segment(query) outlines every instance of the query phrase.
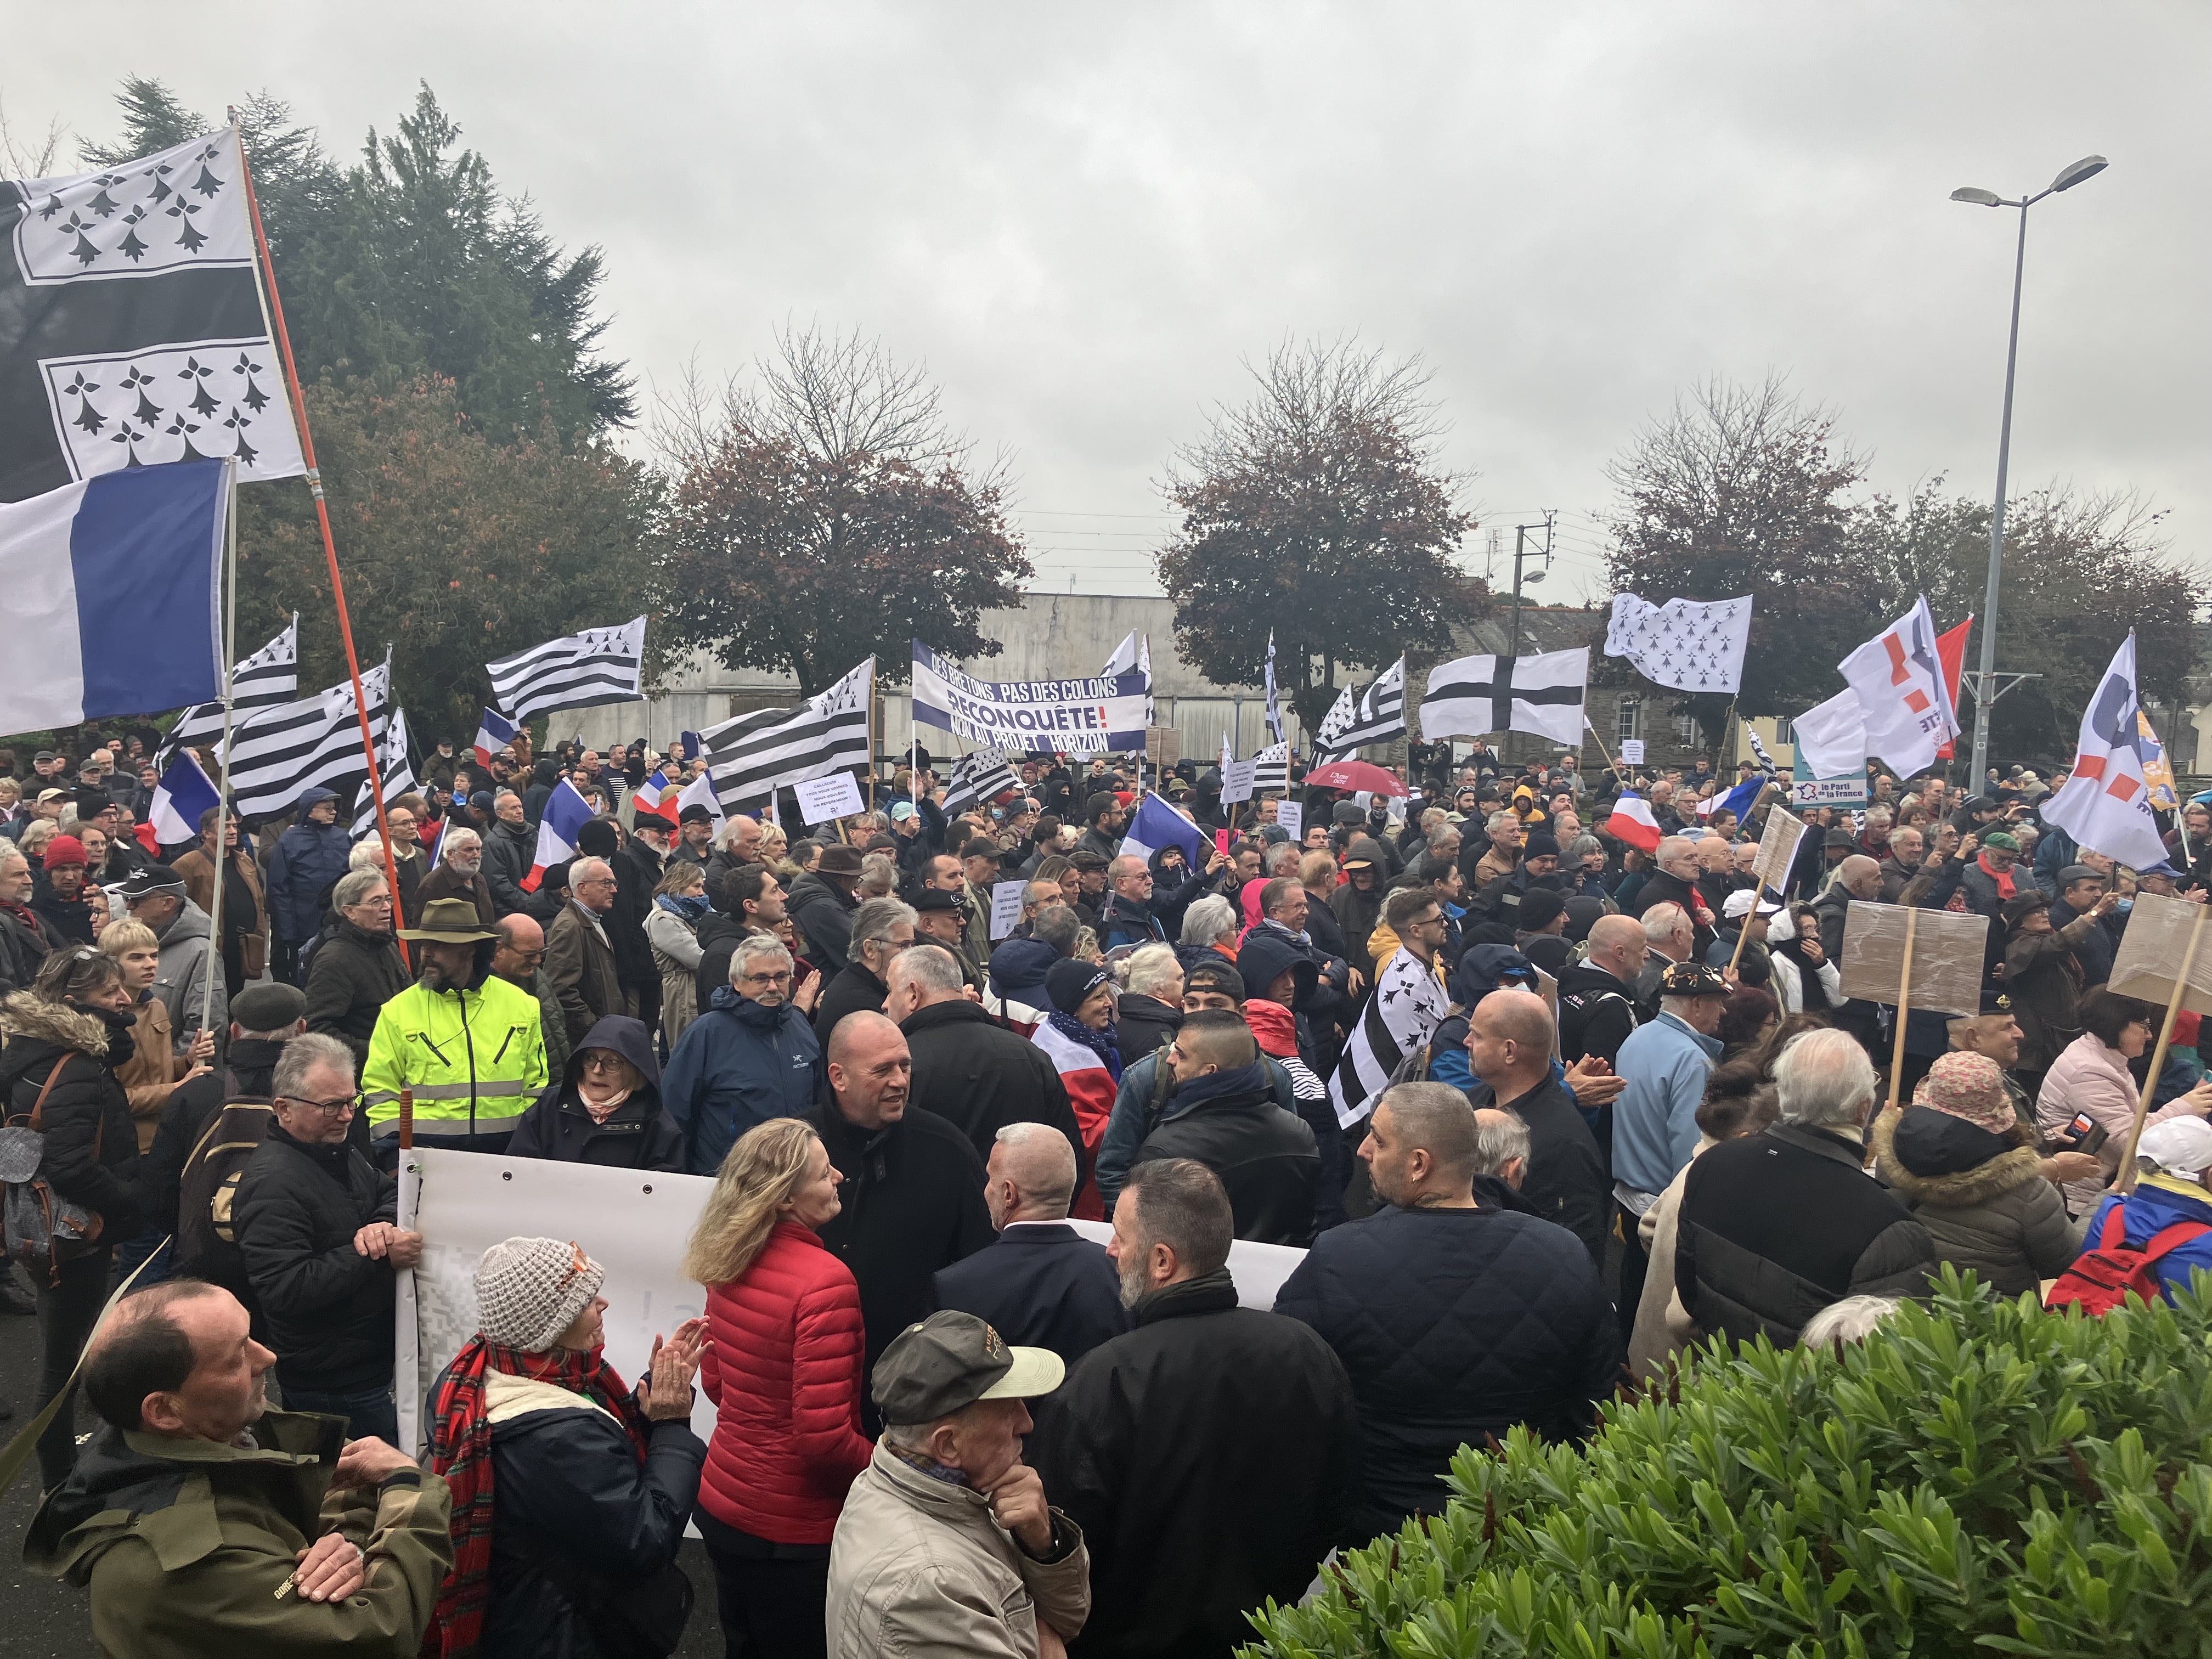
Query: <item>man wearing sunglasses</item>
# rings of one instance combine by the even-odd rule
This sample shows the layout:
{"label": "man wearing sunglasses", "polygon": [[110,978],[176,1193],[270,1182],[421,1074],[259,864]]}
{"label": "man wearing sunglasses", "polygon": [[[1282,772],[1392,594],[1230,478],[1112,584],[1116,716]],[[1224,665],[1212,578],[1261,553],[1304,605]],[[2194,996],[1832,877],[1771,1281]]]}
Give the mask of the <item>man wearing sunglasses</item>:
{"label": "man wearing sunglasses", "polygon": [[349,1419],[349,1435],[398,1442],[396,1409],[389,1390],[393,1365],[395,1271],[421,1262],[422,1236],[396,1227],[397,1178],[381,1172],[349,1139],[360,1102],[351,1050],[336,1037],[310,1033],[288,1041],[270,1077],[275,1120],[241,1174],[231,1214],[240,1258],[261,1309],[286,1410],[323,1413]]}

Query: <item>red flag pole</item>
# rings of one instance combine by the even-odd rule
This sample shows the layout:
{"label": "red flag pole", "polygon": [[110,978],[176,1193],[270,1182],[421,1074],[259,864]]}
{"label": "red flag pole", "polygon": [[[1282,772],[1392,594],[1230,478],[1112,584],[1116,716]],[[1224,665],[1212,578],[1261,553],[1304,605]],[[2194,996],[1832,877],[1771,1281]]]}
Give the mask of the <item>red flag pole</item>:
{"label": "red flag pole", "polygon": [[[379,767],[323,484],[315,458],[301,385],[297,371],[243,141],[233,109],[231,125],[239,149],[242,180],[255,238],[264,289],[265,306],[282,356],[287,386],[292,403],[308,483],[313,497],[353,691],[387,878],[393,900],[396,933],[399,886],[388,828]],[[396,941],[404,960],[411,967],[404,941]]]}

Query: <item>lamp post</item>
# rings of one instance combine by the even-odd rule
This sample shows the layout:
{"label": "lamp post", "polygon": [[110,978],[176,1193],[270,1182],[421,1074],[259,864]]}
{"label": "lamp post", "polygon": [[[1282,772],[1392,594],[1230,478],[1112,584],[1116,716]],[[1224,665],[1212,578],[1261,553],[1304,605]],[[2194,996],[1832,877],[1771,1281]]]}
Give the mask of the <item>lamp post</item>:
{"label": "lamp post", "polygon": [[1969,790],[1976,795],[1984,793],[1990,726],[1990,707],[1996,699],[1994,658],[1997,622],[2010,433],[2021,298],[2027,209],[2046,197],[2067,190],[2104,170],[2109,163],[2103,156],[2092,155],[2064,168],[2044,191],[2010,201],[1984,189],[1965,186],[1952,192],[1950,200],[1994,208],[2017,207],[2020,216],[1986,591],[1983,616],[1978,672],[1974,676],[1976,713],[1971,750]]}

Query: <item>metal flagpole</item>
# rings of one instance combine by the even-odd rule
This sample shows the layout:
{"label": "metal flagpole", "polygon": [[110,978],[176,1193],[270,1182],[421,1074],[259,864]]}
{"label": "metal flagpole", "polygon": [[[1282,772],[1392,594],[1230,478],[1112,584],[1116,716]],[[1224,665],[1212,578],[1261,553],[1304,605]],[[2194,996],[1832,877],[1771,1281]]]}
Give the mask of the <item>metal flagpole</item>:
{"label": "metal flagpole", "polygon": [[[302,387],[300,382],[243,140],[234,109],[230,112],[232,130],[239,148],[242,182],[258,248],[264,315],[279,345],[296,422],[307,477],[314,502],[352,687],[387,877],[396,908],[400,888],[391,844],[379,766],[324,488],[314,453]],[[404,962],[408,960],[405,942],[398,942]]]}
{"label": "metal flagpole", "polygon": [[234,698],[234,670],[235,633],[238,460],[234,455],[225,462],[228,499],[227,514],[223,576],[226,589],[225,616],[222,638],[222,672],[220,699],[224,714],[213,857],[214,879],[210,913],[210,943],[199,1026],[203,1032],[211,1029],[213,987],[217,975],[225,973],[222,946],[222,916],[228,861],[225,842],[230,774],[231,745]]}

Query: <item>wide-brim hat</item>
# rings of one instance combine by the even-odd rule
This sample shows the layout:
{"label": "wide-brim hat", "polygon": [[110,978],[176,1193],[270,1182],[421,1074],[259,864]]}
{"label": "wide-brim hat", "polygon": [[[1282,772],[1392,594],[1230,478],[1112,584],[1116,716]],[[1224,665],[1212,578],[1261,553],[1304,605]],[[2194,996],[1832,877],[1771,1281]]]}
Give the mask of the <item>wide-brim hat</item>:
{"label": "wide-brim hat", "polygon": [[398,930],[401,939],[453,944],[470,944],[498,939],[497,932],[483,925],[476,905],[471,901],[455,898],[433,900],[424,907],[418,928]]}
{"label": "wide-brim hat", "polygon": [[824,847],[815,866],[817,874],[858,878],[863,872],[863,859],[860,850],[842,842]]}

